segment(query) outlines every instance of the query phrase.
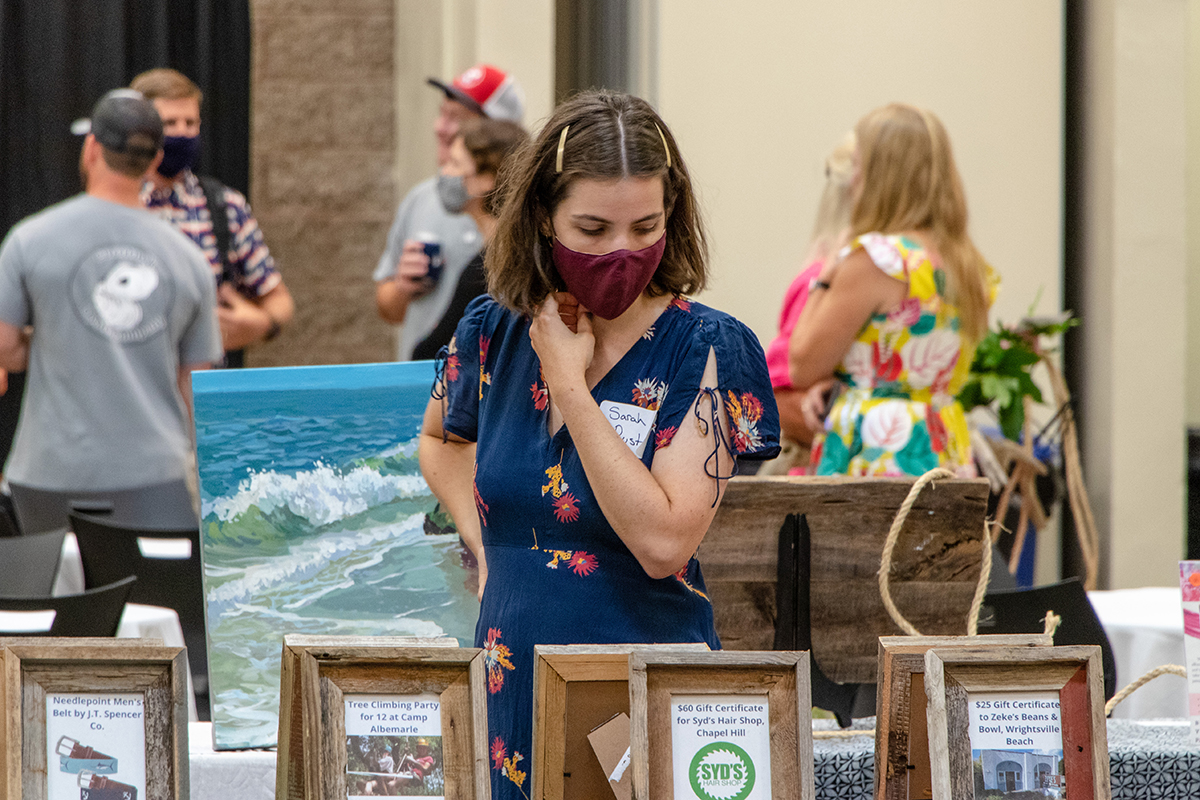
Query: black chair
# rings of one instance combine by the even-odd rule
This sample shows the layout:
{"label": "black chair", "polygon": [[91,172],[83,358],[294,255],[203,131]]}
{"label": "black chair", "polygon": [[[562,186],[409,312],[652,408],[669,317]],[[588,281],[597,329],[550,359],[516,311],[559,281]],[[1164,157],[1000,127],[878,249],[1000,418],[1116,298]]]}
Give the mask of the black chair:
{"label": "black chair", "polygon": [[1118,678],[1112,646],[1078,578],[1072,578],[1061,582],[1033,588],[1007,591],[991,591],[986,595],[980,612],[978,630],[982,634],[1043,633],[1045,613],[1050,609],[1062,618],[1054,636],[1054,645],[1098,645],[1101,649],[1106,701],[1116,692]]}
{"label": "black chair", "polygon": [[0,537],[0,597],[19,598],[47,597],[52,594],[66,531],[62,530],[26,536]]}
{"label": "black chair", "polygon": [[41,489],[10,482],[9,487],[20,531],[29,534],[67,527],[69,513],[104,516],[115,524],[174,529],[199,525],[191,496],[185,482],[181,479],[149,486],[109,491],[60,491]]}
{"label": "black chair", "polygon": [[11,495],[0,490],[0,538],[13,537],[21,535],[21,531],[17,525],[15,507]]}
{"label": "black chair", "polygon": [[29,630],[25,625],[15,626],[12,619],[6,620],[0,613],[0,636],[103,637],[115,637],[124,608],[137,579],[131,576],[113,583],[75,595],[29,598],[0,598],[0,612],[55,612],[47,629]]}
{"label": "black chair", "polygon": [[[129,602],[172,608],[179,616],[187,651],[199,718],[207,722],[209,718],[205,615],[198,527],[179,529],[142,528],[115,524],[111,521],[78,514],[70,514],[71,527],[78,541],[86,585],[91,587],[136,574],[138,580]],[[186,557],[143,555],[144,543],[167,539],[188,541],[191,551]]]}

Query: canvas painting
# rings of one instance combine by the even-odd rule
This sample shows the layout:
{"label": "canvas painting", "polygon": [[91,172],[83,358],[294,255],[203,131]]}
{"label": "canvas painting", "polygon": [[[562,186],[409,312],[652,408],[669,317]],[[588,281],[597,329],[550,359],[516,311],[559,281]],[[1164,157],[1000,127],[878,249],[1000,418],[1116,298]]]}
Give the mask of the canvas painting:
{"label": "canvas painting", "polygon": [[420,426],[434,376],[433,362],[204,371],[192,375],[201,499],[201,537],[208,630],[210,696],[216,749],[273,747],[277,736],[282,639],[285,634],[456,637],[461,646],[471,646],[478,612],[477,575],[472,559],[421,476],[417,452]]}

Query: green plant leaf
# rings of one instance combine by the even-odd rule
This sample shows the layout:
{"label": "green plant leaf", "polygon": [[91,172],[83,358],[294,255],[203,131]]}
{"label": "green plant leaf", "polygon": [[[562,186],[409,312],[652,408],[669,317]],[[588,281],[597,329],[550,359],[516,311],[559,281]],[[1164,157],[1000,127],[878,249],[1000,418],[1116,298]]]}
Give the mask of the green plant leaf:
{"label": "green plant leaf", "polygon": [[1014,399],[1014,392],[1019,391],[1019,382],[1015,377],[992,374],[986,374],[981,377],[981,386],[984,396],[992,398],[997,402],[1001,408],[1011,405]]}
{"label": "green plant leaf", "polygon": [[1023,403],[1016,402],[1000,408],[999,413],[999,418],[1001,429],[1005,437],[1016,442],[1020,437],[1024,424],[1025,417]]}

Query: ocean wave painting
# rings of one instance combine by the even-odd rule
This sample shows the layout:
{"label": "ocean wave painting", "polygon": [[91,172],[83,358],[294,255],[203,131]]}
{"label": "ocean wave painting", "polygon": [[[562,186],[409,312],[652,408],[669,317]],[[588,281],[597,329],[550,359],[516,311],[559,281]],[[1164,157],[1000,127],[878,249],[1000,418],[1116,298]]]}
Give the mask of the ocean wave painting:
{"label": "ocean wave painting", "polygon": [[201,543],[207,613],[210,696],[216,749],[274,747],[278,728],[280,654],[284,634],[452,636],[470,647],[478,614],[477,577],[469,554],[446,522],[420,472],[417,453],[420,426],[434,374],[432,361],[384,364],[207,371],[193,374],[193,389],[201,496]]}

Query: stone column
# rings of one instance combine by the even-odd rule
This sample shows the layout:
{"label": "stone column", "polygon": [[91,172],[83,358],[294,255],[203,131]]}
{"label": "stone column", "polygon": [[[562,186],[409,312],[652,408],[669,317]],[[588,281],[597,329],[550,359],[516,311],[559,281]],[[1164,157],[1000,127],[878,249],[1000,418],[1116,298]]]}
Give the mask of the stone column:
{"label": "stone column", "polygon": [[395,209],[395,0],[253,0],[252,150],[251,202],[268,244],[297,302],[296,318],[276,341],[253,349],[248,357],[249,366],[267,366],[382,361],[394,357],[394,335],[375,313],[372,271],[384,248],[387,230]]}

